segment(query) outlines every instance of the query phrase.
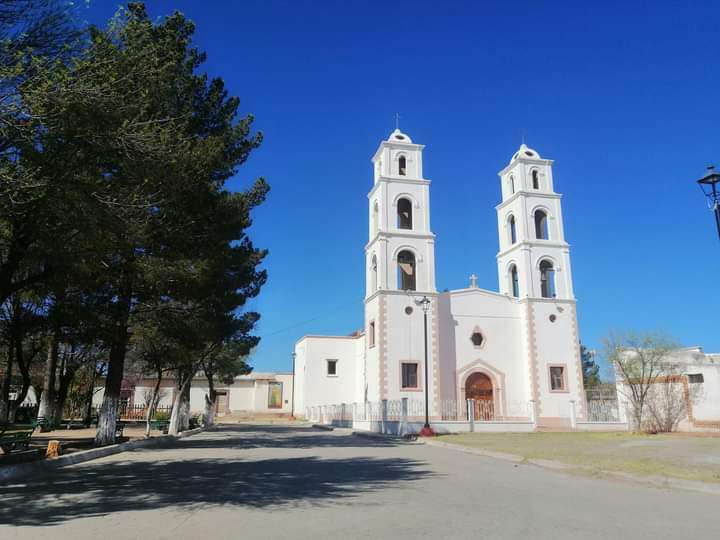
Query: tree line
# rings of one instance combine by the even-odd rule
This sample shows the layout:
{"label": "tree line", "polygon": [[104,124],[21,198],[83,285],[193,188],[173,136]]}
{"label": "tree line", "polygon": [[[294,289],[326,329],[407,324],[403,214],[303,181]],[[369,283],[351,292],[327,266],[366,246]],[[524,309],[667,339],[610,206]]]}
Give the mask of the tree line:
{"label": "tree line", "polygon": [[[32,386],[39,394],[38,417],[61,418],[69,395],[84,395],[88,408],[96,377],[103,377],[104,394],[95,439],[97,446],[114,442],[123,377],[129,365],[159,381],[173,373],[176,386],[170,430],[175,433],[188,425],[190,382],[201,371],[209,381],[205,420],[211,423],[216,382],[250,370],[245,359],[260,339],[252,334],[260,315],[245,308],[247,300],[258,294],[267,277],[261,266],[267,252],[254,246],[248,235],[252,210],[264,202],[270,186],[260,177],[241,193],[228,190],[226,183],[262,142],[262,134],[252,129],[253,116],[240,114],[238,98],[229,94],[222,80],[201,71],[206,55],[193,45],[194,24],[178,12],[153,23],[141,2],[123,8],[103,27],[79,25],[70,3],[52,0],[5,0],[0,7],[0,361],[2,365],[0,423],[10,421]],[[157,405],[157,390],[150,407]]]}

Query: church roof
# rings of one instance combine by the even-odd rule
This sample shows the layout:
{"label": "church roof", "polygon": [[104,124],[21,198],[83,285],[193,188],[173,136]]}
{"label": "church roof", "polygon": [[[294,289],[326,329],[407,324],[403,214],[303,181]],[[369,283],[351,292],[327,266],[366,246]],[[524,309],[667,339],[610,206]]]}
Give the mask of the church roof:
{"label": "church roof", "polygon": [[525,158],[526,159],[541,159],[541,158],[537,151],[528,147],[523,143],[515,154],[511,157],[510,164],[517,159]]}
{"label": "church roof", "polygon": [[411,144],[412,142],[411,138],[406,134],[402,132],[398,129],[395,129],[388,138],[388,142],[395,142],[406,143]]}

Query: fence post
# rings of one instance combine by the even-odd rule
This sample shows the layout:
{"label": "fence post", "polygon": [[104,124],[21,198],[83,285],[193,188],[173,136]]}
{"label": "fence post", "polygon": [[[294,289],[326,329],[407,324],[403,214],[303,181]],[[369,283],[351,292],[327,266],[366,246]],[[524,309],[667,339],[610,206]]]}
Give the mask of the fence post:
{"label": "fence post", "polygon": [[475,431],[475,399],[466,399],[467,416],[469,424],[469,429],[471,433]]}
{"label": "fence post", "polygon": [[408,405],[408,398],[403,397],[401,401],[402,404],[401,409],[401,420],[399,428],[399,435],[402,436],[406,435],[409,431],[407,427]]}
{"label": "fence post", "polygon": [[387,405],[387,399],[383,399],[382,402],[382,408],[381,415],[382,413],[381,433],[385,434],[386,433],[387,425],[388,414]]}
{"label": "fence post", "polygon": [[537,428],[537,417],[536,404],[534,400],[530,400],[528,403],[528,407],[530,416],[531,423],[532,423],[534,428]]}
{"label": "fence post", "polygon": [[573,399],[570,402],[570,413],[571,429],[575,429],[577,424],[576,413],[576,403]]}

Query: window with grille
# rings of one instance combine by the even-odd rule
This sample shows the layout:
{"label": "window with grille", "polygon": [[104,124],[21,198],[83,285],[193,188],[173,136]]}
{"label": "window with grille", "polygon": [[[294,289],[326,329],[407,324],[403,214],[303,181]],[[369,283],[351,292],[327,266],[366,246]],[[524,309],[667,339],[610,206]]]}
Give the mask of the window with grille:
{"label": "window with grille", "polygon": [[552,391],[562,391],[566,390],[565,383],[565,374],[564,372],[565,368],[561,366],[550,366],[550,386]]}
{"label": "window with grille", "polygon": [[337,376],[337,365],[338,361],[333,359],[331,360],[327,360],[327,375],[330,376]]}
{"label": "window with grille", "polygon": [[401,383],[403,389],[414,389],[418,388],[418,363],[407,363],[403,362],[401,367],[402,371],[402,379]]}

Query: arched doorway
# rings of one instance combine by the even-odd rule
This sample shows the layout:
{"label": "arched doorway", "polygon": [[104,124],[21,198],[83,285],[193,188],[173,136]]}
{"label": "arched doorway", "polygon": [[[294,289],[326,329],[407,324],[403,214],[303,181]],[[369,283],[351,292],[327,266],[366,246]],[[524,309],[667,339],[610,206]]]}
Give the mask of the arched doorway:
{"label": "arched doorway", "polygon": [[493,385],[491,380],[486,374],[477,372],[470,375],[467,379],[465,385],[465,392],[466,398],[475,400],[475,419],[488,421],[493,420],[494,416]]}

